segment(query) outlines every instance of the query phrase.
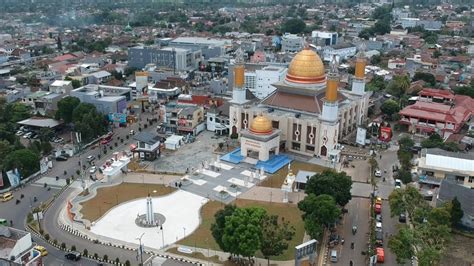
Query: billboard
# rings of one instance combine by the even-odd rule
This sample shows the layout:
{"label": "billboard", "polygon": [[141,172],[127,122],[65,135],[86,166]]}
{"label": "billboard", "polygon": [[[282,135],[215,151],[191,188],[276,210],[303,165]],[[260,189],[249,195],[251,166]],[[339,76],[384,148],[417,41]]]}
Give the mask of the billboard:
{"label": "billboard", "polygon": [[367,130],[364,128],[358,127],[357,130],[356,139],[356,143],[361,145],[365,145],[366,136]]}
{"label": "billboard", "polygon": [[379,139],[382,141],[387,142],[391,140],[392,135],[392,131],[390,127],[381,127],[380,130],[380,134]]}
{"label": "billboard", "polygon": [[6,174],[8,178],[12,188],[17,187],[20,183],[20,174],[17,168],[16,168],[13,170],[7,171]]}
{"label": "billboard", "polygon": [[127,121],[127,115],[123,113],[109,113],[108,116],[109,121],[116,123],[126,123]]}

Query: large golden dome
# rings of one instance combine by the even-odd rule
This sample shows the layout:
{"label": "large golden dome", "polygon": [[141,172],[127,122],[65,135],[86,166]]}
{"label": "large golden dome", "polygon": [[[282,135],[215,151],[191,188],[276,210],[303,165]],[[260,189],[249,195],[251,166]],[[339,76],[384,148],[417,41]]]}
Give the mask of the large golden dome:
{"label": "large golden dome", "polygon": [[316,52],[313,51],[308,48],[306,48],[301,51],[295,55],[289,66],[288,71],[286,76],[286,80],[293,83],[311,84],[318,83],[323,83],[325,80],[325,70],[324,65],[321,59]]}
{"label": "large golden dome", "polygon": [[268,117],[262,115],[258,115],[258,116],[254,118],[250,126],[250,132],[254,133],[255,134],[270,134],[273,130],[272,124],[271,120],[267,118]]}

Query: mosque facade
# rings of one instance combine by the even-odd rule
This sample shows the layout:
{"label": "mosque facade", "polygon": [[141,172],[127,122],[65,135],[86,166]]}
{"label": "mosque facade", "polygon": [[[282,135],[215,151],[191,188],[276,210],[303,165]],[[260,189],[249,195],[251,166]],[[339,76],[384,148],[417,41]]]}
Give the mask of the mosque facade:
{"label": "mosque facade", "polygon": [[[339,74],[337,68],[337,64],[334,59],[327,74],[321,59],[316,52],[306,48],[295,55],[289,66],[285,80],[273,84],[277,89],[272,93],[262,100],[248,100],[244,82],[244,75],[245,71],[241,52],[238,52],[234,69],[234,81],[233,94],[229,112],[230,129],[229,134],[236,136],[247,142],[249,132],[278,132],[279,136],[278,150],[272,146],[274,152],[288,151],[302,155],[319,157],[330,160],[339,160],[340,150],[339,140],[349,134],[357,130],[357,127],[364,124],[367,118],[370,93],[365,91],[365,72],[366,60],[363,49],[357,54],[356,65],[351,90],[339,90]],[[256,153],[249,148],[242,151],[244,156]]]}

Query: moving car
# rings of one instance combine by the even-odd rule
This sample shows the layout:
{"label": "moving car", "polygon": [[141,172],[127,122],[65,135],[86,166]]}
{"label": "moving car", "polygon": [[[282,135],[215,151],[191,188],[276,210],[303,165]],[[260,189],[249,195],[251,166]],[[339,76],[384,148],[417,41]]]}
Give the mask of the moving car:
{"label": "moving car", "polygon": [[65,258],[69,260],[77,261],[81,259],[81,255],[80,253],[75,251],[70,251],[72,252],[69,252],[65,254]]}
{"label": "moving car", "polygon": [[395,179],[395,188],[397,189],[401,188],[401,185],[402,183],[400,179]]}
{"label": "moving car", "polygon": [[382,175],[382,174],[381,170],[377,169],[376,169],[374,173],[375,177],[381,177]]}
{"label": "moving car", "polygon": [[95,156],[91,155],[87,157],[87,160],[89,163],[93,161],[94,159],[95,161]]}
{"label": "moving car", "polygon": [[45,247],[41,246],[37,245],[39,246],[35,246],[34,249],[40,252],[41,256],[43,257],[48,255],[48,252]]}
{"label": "moving car", "polygon": [[13,194],[10,192],[6,192],[8,193],[5,193],[0,197],[2,202],[6,202],[12,199],[13,199]]}

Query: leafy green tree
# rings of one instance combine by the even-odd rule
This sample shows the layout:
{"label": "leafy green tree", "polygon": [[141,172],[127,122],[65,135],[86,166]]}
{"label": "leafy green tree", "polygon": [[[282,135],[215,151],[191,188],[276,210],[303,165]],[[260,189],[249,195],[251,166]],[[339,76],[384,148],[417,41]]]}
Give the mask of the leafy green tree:
{"label": "leafy green tree", "polygon": [[454,197],[454,198],[451,202],[450,214],[451,216],[451,225],[454,226],[458,225],[464,215],[464,213],[461,207],[461,204],[457,198],[458,197]]}
{"label": "leafy green tree", "polygon": [[300,19],[296,18],[292,18],[285,21],[283,23],[281,27],[282,32],[296,34],[304,32],[306,25],[304,21]]}
{"label": "leafy green tree", "polygon": [[57,118],[62,119],[63,119],[65,123],[69,123],[73,122],[72,116],[73,112],[78,105],[80,104],[80,100],[76,97],[67,97],[60,100],[57,105],[58,105]]}
{"label": "leafy green tree", "polygon": [[262,208],[253,207],[249,208],[237,208],[233,214],[226,218],[224,232],[222,239],[225,246],[228,247],[231,254],[235,254],[250,258],[261,248],[262,242],[262,223],[263,219],[266,215],[266,211]]}
{"label": "leafy green tree", "polygon": [[383,91],[385,88],[386,87],[386,83],[383,77],[375,75],[370,82],[367,83],[367,90],[372,91]]}
{"label": "leafy green tree", "polygon": [[410,86],[410,81],[408,76],[404,75],[405,76],[397,76],[392,80],[391,80],[387,86],[387,91],[391,94],[399,98],[401,95],[405,94],[407,90]]}
{"label": "leafy green tree", "polygon": [[395,100],[389,99],[382,104],[380,108],[382,112],[383,113],[389,116],[391,116],[391,115],[399,112],[399,105]]}
{"label": "leafy green tree", "polygon": [[469,86],[459,86],[454,88],[454,90],[455,94],[464,95],[466,95],[474,98],[474,79],[471,81]]}
{"label": "leafy green tree", "polygon": [[436,84],[436,80],[434,75],[430,73],[420,72],[416,72],[413,78],[413,81],[422,80],[431,85],[432,86],[434,86]]}
{"label": "leafy green tree", "polygon": [[260,251],[267,260],[270,266],[270,257],[275,256],[281,255],[288,247],[289,242],[293,237],[295,233],[294,227],[290,226],[288,221],[282,220],[281,224],[279,221],[278,216],[274,215],[267,215],[263,218],[262,225],[262,243]]}
{"label": "leafy green tree", "polygon": [[397,189],[392,192],[389,197],[389,202],[390,206],[391,216],[397,216],[403,213],[407,212],[409,217],[413,217],[416,209],[419,208],[423,208],[427,206],[427,204],[424,200],[422,195],[418,191],[417,189],[410,186],[408,186],[404,189]]}
{"label": "leafy green tree", "polygon": [[352,186],[352,182],[351,177],[344,172],[337,172],[330,170],[326,170],[321,173],[316,174],[309,179],[306,185],[305,190],[306,194],[313,194],[317,196],[324,194],[332,196],[335,200],[337,204],[341,206],[345,206],[351,199],[351,195],[350,191]]}
{"label": "leafy green tree", "polygon": [[335,222],[341,213],[340,209],[336,206],[336,202],[332,196],[323,194],[323,195],[316,196],[315,194],[309,194],[306,198],[298,203],[298,208],[304,212],[303,217],[305,224],[305,228],[309,235],[313,238],[317,238],[321,235],[322,231],[322,227],[328,227]]}
{"label": "leafy green tree", "polygon": [[411,246],[415,242],[415,238],[414,233],[409,227],[403,226],[396,235],[392,236],[389,240],[388,245],[392,252],[396,254],[396,259],[398,264],[404,264],[406,260],[410,260],[415,254],[415,250]]}
{"label": "leafy green tree", "polygon": [[25,178],[38,171],[39,169],[39,162],[40,158],[38,153],[36,153],[29,149],[19,149],[21,150],[16,150],[7,155],[4,160],[4,171],[10,170],[14,170],[12,169],[18,168],[19,171],[22,177]]}
{"label": "leafy green tree", "polygon": [[82,137],[82,141],[89,141],[100,135],[104,134],[106,131],[106,124],[105,117],[101,114],[97,112],[95,106],[91,104],[85,103],[80,103],[73,111],[72,118],[76,131],[80,132]]}
{"label": "leafy green tree", "polygon": [[43,142],[48,142],[54,135],[54,131],[52,129],[48,128],[41,128],[39,131],[39,139]]}
{"label": "leafy green tree", "polygon": [[224,234],[225,225],[226,217],[230,217],[235,211],[237,206],[233,205],[226,205],[224,209],[217,211],[215,215],[214,214],[215,220],[215,224],[214,222],[211,226],[211,231],[214,238],[217,243],[222,251],[226,252],[230,252],[230,250],[224,243],[222,238]]}
{"label": "leafy green tree", "polygon": [[50,142],[48,141],[42,141],[41,144],[41,150],[44,155],[50,154],[53,149],[53,148]]}

